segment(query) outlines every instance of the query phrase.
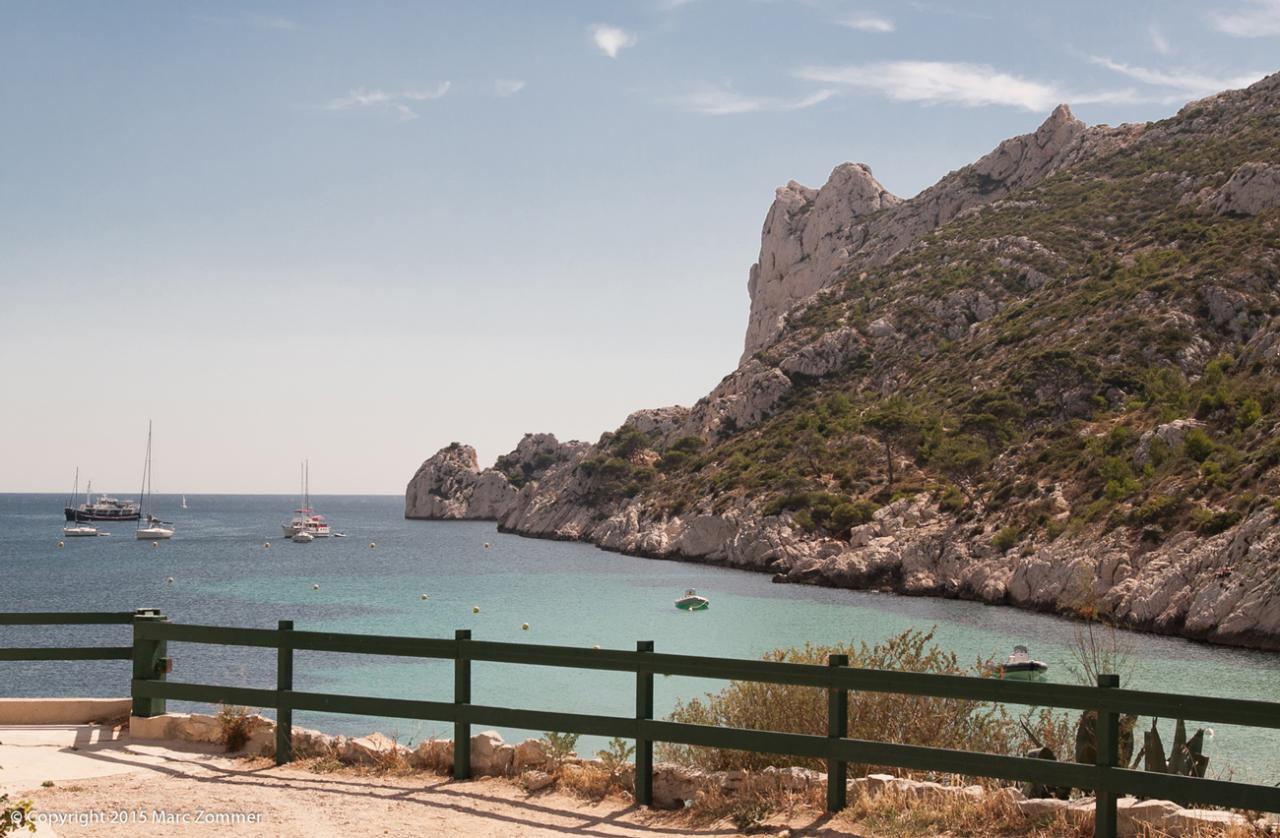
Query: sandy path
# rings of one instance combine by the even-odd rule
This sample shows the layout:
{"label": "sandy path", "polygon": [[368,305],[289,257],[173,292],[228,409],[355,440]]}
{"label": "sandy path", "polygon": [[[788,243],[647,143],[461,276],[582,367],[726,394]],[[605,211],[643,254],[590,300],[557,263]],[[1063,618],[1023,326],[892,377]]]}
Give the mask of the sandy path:
{"label": "sandy path", "polygon": [[[568,835],[614,838],[638,836],[731,836],[737,832],[729,826],[691,827],[666,814],[642,811],[619,799],[595,804],[558,793],[529,794],[510,782],[490,778],[458,783],[437,775],[371,776],[347,772],[319,774],[298,767],[277,767],[266,760],[233,759],[206,752],[117,744],[113,747],[76,755],[89,763],[84,779],[60,778],[53,787],[25,791],[59,836],[170,835],[265,836],[320,838],[331,836],[433,836],[539,838]],[[797,834],[820,835],[849,834],[822,829],[822,818]]]}

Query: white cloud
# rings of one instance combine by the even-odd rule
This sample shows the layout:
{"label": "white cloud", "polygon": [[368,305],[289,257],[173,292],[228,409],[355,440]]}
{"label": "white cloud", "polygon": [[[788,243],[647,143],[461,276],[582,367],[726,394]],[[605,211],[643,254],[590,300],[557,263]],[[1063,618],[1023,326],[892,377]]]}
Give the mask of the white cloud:
{"label": "white cloud", "polygon": [[1091,62],[1149,86],[1168,89],[1159,101],[1175,101],[1206,96],[1225,90],[1245,87],[1261,78],[1265,74],[1260,72],[1229,76],[1210,75],[1184,70],[1165,71],[1130,65],[1103,57],[1090,56]]}
{"label": "white cloud", "polygon": [[589,32],[596,47],[605,55],[614,59],[622,49],[633,46],[637,40],[634,35],[618,27],[607,24],[595,24],[589,28]]}
{"label": "white cloud", "polygon": [[883,17],[872,15],[858,15],[836,21],[842,26],[866,32],[883,33],[889,33],[895,31],[896,27],[893,21]]}
{"label": "white cloud", "polygon": [[1280,35],[1280,0],[1246,0],[1245,5],[1232,13],[1221,10],[1209,13],[1208,17],[1214,28],[1229,35],[1248,38]]}
{"label": "white cloud", "polygon": [[1153,49],[1158,53],[1162,55],[1169,55],[1172,51],[1172,47],[1160,29],[1153,24],[1148,30],[1148,39]]}
{"label": "white cloud", "polygon": [[499,79],[494,81],[494,89],[497,96],[504,97],[512,96],[520,92],[526,85],[525,80],[513,79]]}
{"label": "white cloud", "polygon": [[696,87],[684,94],[663,101],[686,111],[710,115],[726,115],[768,111],[792,111],[812,107],[832,97],[836,91],[825,89],[798,99],[786,99],[771,97],[754,97],[742,95],[723,85],[704,84]]}
{"label": "white cloud", "polygon": [[451,82],[445,80],[432,89],[407,90],[398,92],[387,92],[380,89],[356,88],[347,95],[330,100],[323,108],[327,110],[340,111],[362,108],[386,109],[399,114],[402,120],[414,120],[419,116],[407,103],[435,100],[444,97],[450,90]]}
{"label": "white cloud", "polygon": [[1034,81],[998,71],[988,65],[923,61],[893,61],[858,65],[830,67],[813,66],[800,68],[794,73],[799,78],[829,84],[836,84],[877,92],[897,101],[929,103],[954,103],[972,107],[994,105],[1014,106],[1034,111],[1042,111],[1063,100],[1062,94],[1055,86]]}

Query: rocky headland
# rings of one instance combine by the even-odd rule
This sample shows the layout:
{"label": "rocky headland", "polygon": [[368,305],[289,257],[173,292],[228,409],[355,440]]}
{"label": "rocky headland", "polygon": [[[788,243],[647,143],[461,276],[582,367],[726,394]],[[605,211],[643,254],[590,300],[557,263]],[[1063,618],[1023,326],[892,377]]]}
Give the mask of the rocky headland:
{"label": "rocky headland", "polygon": [[778,581],[952,597],[1108,619],[1121,625],[1227,644],[1280,650],[1280,74],[1191,104],[1170,119],[1145,125],[1087,126],[1060,105],[1036,131],[1001,142],[993,151],[908,200],[890,194],[863,164],[842,163],[818,190],[793,182],[780,188],[765,218],[759,259],[749,272],[750,315],[740,365],[694,406],[641,410],[594,443],[561,442],[549,434],[531,434],[489,468],[480,468],[474,448],[454,442],[424,462],[406,488],[406,518],[495,520],[503,530],[536,537],[580,540],[633,555],[711,563],[769,573]]}

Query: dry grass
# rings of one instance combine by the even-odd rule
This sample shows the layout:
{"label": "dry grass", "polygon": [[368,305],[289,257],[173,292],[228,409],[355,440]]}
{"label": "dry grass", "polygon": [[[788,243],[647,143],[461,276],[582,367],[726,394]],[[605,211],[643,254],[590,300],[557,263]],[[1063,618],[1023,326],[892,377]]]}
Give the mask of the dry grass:
{"label": "dry grass", "polygon": [[787,789],[779,778],[750,774],[739,788],[731,794],[715,784],[709,784],[698,792],[691,806],[681,815],[695,825],[706,825],[726,820],[741,832],[756,831],[769,819],[782,819],[788,821],[805,814],[815,814],[822,811],[824,803],[824,791],[813,787]]}
{"label": "dry grass", "polygon": [[233,753],[242,750],[248,741],[251,731],[253,712],[245,706],[223,705],[219,708],[216,718],[220,726],[220,738],[228,753]]}

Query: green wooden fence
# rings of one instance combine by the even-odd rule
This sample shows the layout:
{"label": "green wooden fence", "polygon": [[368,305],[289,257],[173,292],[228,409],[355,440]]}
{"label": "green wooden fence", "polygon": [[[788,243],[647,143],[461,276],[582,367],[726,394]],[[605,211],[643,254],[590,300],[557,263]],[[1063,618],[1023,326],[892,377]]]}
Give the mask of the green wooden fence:
{"label": "green wooden fence", "polygon": [[[634,651],[481,641],[460,629],[452,640],[296,630],[291,621],[280,621],[276,629],[173,624],[154,608],[132,613],[0,613],[0,625],[132,624],[132,646],[0,648],[0,661],[132,660],[131,694],[135,716],[163,714],[166,700],[235,704],[274,709],[278,712],[276,761],[282,763],[292,760],[292,712],[298,710],[451,722],[454,726],[454,777],[469,778],[471,725],[486,725],[626,738],[636,741],[635,800],[645,806],[652,802],[653,742],[663,742],[824,759],[828,768],[827,808],[833,812],[845,806],[847,766],[850,762],[1088,789],[1096,792],[1096,836],[1116,835],[1116,799],[1123,795],[1187,801],[1255,811],[1280,812],[1280,787],[1152,773],[1121,767],[1118,756],[1118,719],[1124,713],[1280,730],[1280,703],[1120,689],[1115,675],[1102,675],[1096,687],[850,668],[846,657],[833,655],[827,666],[656,653],[652,641],[640,641]],[[1092,765],[847,738],[848,691],[868,691],[1098,712],[1097,761]],[[653,678],[655,674],[754,681],[821,688],[828,691],[828,734],[821,736],[676,723],[654,719]],[[475,661],[635,673],[636,697],[633,716],[613,716],[533,710],[472,703],[471,664]],[[452,702],[384,698],[298,691],[293,688],[294,652],[315,651],[443,659],[454,661],[454,697]],[[277,650],[277,683],[274,689],[169,682],[168,642],[271,648]]]}

